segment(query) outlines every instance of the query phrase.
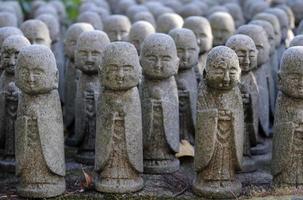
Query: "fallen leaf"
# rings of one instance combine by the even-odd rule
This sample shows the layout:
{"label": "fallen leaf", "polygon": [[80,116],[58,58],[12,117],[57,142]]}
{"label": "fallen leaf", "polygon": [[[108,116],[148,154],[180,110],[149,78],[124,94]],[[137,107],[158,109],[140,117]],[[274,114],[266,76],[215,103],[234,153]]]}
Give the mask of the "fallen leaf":
{"label": "fallen leaf", "polygon": [[178,158],[186,156],[194,157],[194,147],[186,140],[181,140],[180,145],[179,151],[175,156]]}
{"label": "fallen leaf", "polygon": [[89,174],[85,172],[83,168],[82,167],[82,171],[84,175],[85,179],[86,180],[81,181],[80,185],[82,189],[87,190],[92,189],[93,187],[93,177]]}

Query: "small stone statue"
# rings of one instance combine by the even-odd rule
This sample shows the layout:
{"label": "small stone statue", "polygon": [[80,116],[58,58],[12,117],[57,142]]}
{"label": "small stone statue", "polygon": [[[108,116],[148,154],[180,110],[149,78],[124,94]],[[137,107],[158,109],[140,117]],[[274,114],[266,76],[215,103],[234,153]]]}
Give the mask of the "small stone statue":
{"label": "small stone statue", "polygon": [[51,46],[51,41],[50,34],[48,28],[46,24],[40,20],[34,19],[30,19],[32,20],[28,20],[22,23],[20,28],[22,31],[24,35],[31,43],[31,44],[35,44],[44,45],[50,48]]}
{"label": "small stone statue", "polygon": [[98,78],[98,70],[101,64],[103,51],[110,42],[108,37],[104,32],[95,30],[96,31],[83,32],[77,41],[77,45],[75,53],[75,60],[76,68],[82,72],[80,76],[76,94],[75,111],[75,134],[72,138],[76,141],[80,141],[80,146],[77,153],[76,158],[77,161],[82,163],[89,164],[94,164],[95,137],[96,131],[96,107],[100,93],[101,88],[99,79]]}
{"label": "small stone statue", "polygon": [[100,79],[104,90],[100,99],[97,115],[96,150],[95,168],[98,174],[95,181],[95,187],[97,191],[111,193],[125,193],[138,191],[143,188],[143,180],[140,174],[143,170],[142,123],[140,98],[137,86],[141,75],[141,69],[138,56],[134,46],[125,42],[114,42],[106,47],[101,67]]}
{"label": "small stone statue", "polygon": [[0,12],[0,27],[10,27],[8,26],[14,27],[18,27],[18,20],[15,14],[14,13],[6,12]]}
{"label": "small stone statue", "polygon": [[179,168],[179,160],[175,158],[175,153],[179,152],[179,111],[178,90],[174,75],[177,74],[179,63],[179,59],[177,55],[176,47],[173,39],[169,36],[160,33],[156,33],[149,36],[144,40],[141,52],[141,60],[140,60],[143,71],[144,79],[142,83],[142,109],[144,137],[144,173],[154,173],[159,174],[176,172]]}
{"label": "small stone statue", "polygon": [[196,117],[197,86],[198,86],[194,69],[198,62],[198,57],[199,49],[196,42],[196,38],[194,34],[191,30],[183,28],[176,28],[169,32],[169,34],[174,40],[176,45],[177,51],[177,55],[180,60],[179,65],[178,74],[175,76],[177,83],[179,98],[179,108],[180,138],[189,141],[193,146],[194,144],[195,133]]}
{"label": "small stone statue", "polygon": [[225,12],[216,12],[209,16],[209,22],[211,26],[213,35],[214,37],[213,44],[214,46],[223,45],[225,44],[229,37],[233,35],[235,31],[235,26],[234,21],[232,17],[229,13]]}
{"label": "small stone statue", "polygon": [[226,46],[230,48],[235,51],[238,57],[239,63],[241,70],[241,77],[240,90],[242,95],[242,99],[244,111],[244,123],[245,123],[243,156],[242,171],[240,172],[251,172],[256,170],[256,164],[252,157],[250,147],[251,149],[251,142],[253,145],[257,145],[258,138],[259,114],[258,110],[259,96],[259,90],[256,79],[252,70],[257,69],[257,58],[258,52],[254,42],[251,38],[246,35],[236,34],[228,39]]}
{"label": "small stone statue", "polygon": [[175,28],[182,28],[184,22],[181,16],[177,14],[173,13],[167,13],[163,14],[157,18],[156,26],[157,28],[157,32],[162,33],[166,33],[167,35],[169,31]]}
{"label": "small stone statue", "polygon": [[145,21],[137,21],[139,22],[135,22],[131,27],[129,34],[129,39],[128,37],[129,42],[133,44],[136,48],[138,53],[138,55],[140,55],[141,47],[143,42],[145,38],[151,34],[155,33],[155,28],[149,23]]}
{"label": "small stone statue", "polygon": [[126,16],[122,15],[112,15],[105,19],[104,26],[104,32],[106,32],[111,42],[118,41],[126,41],[131,27],[131,24],[129,20]]}
{"label": "small stone statue", "polygon": [[20,196],[28,198],[45,198],[57,196],[61,194],[65,191],[65,167],[64,148],[63,125],[62,113],[58,91],[58,74],[55,57],[49,48],[42,45],[31,45],[22,49],[19,54],[17,62],[16,73],[16,85],[21,91],[17,114],[17,119],[15,124],[16,130],[16,173],[19,178],[19,183],[17,187],[17,192]]}
{"label": "small stone statue", "polygon": [[291,47],[285,51],[281,60],[281,68],[279,74],[279,87],[280,91],[277,100],[275,118],[273,140],[273,149],[272,172],[274,184],[281,186],[298,186],[303,185],[303,171],[301,165],[302,161],[303,143],[302,137],[303,131],[303,94],[302,90],[303,76],[303,47],[298,46],[296,47]]}
{"label": "small stone statue", "polygon": [[197,114],[197,122],[195,148],[195,168],[197,172],[193,187],[193,191],[197,194],[206,198],[217,199],[232,199],[239,195],[242,187],[240,182],[236,179],[235,174],[236,169],[240,169],[242,160],[243,150],[244,120],[243,107],[240,90],[237,85],[240,80],[240,70],[238,58],[235,52],[229,48],[224,46],[219,46],[212,49],[208,54],[206,68],[205,82],[201,82],[198,93]]}
{"label": "small stone statue", "polygon": [[3,42],[1,50],[1,65],[4,70],[0,78],[0,139],[1,149],[3,149],[2,159],[0,161],[0,168],[7,171],[14,172],[15,164],[15,123],[17,112],[18,103],[18,99],[20,91],[15,85],[15,68],[18,54],[22,48],[30,45],[29,41],[23,36],[19,35],[14,35],[9,37]]}
{"label": "small stone statue", "polygon": [[[75,67],[75,58],[74,53],[76,49],[77,40],[82,32],[91,31],[95,29],[91,25],[86,23],[75,23],[68,28],[65,39],[64,46],[65,55],[67,56],[67,61],[65,65],[65,71],[64,75],[65,79],[64,84],[64,124],[67,129],[71,128],[74,121],[75,111],[75,103],[77,79],[77,70]],[[67,144],[73,146],[77,146],[80,141],[71,141],[72,134],[67,139]]]}
{"label": "small stone statue", "polygon": [[185,19],[183,27],[191,30],[195,33],[197,41],[197,43],[200,49],[199,56],[199,61],[196,69],[197,80],[199,81],[202,79],[206,63],[207,54],[212,47],[213,43],[213,39],[212,30],[210,25],[207,19],[202,17],[197,16],[193,16]]}

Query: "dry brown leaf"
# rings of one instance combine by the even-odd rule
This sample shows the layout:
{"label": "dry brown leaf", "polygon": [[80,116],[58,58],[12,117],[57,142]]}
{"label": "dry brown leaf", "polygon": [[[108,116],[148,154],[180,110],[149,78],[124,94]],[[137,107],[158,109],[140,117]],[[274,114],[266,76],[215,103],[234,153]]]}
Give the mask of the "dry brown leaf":
{"label": "dry brown leaf", "polygon": [[81,181],[81,185],[80,183],[81,188],[85,190],[89,190],[89,189],[93,188],[93,177],[89,174],[85,172],[83,168],[82,167],[82,171],[84,175],[85,179],[86,180]]}
{"label": "dry brown leaf", "polygon": [[181,140],[180,145],[179,151],[175,156],[178,158],[186,156],[194,157],[194,147],[186,140]]}

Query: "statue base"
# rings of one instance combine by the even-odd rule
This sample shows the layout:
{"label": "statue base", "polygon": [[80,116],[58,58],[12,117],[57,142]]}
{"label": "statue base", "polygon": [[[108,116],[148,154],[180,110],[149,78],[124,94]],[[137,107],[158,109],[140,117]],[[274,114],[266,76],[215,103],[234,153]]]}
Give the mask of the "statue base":
{"label": "statue base", "polygon": [[240,173],[246,173],[253,172],[257,170],[257,168],[255,160],[251,157],[247,156],[243,156],[242,166],[242,170],[237,172]]}
{"label": "statue base", "polygon": [[82,152],[80,153],[75,155],[75,160],[80,163],[88,165],[94,165],[95,157],[94,152]]}
{"label": "statue base", "polygon": [[144,173],[153,174],[159,174],[172,173],[178,171],[180,167],[180,162],[178,159],[175,159],[171,160],[144,160]]}
{"label": "statue base", "polygon": [[28,184],[24,185],[20,184],[17,188],[17,192],[19,196],[27,198],[46,198],[55,197],[60,195],[64,193],[66,189],[66,185],[65,180],[64,178],[61,179],[63,180],[56,183],[52,184],[43,183],[45,184]]}
{"label": "statue base", "polygon": [[15,173],[15,160],[13,159],[4,159],[0,160],[0,171],[3,172],[11,173]]}
{"label": "statue base", "polygon": [[144,187],[144,183],[143,178],[139,176],[137,179],[117,179],[101,178],[101,180],[98,176],[95,181],[95,189],[100,192],[109,193],[127,193],[136,192],[140,190]]}
{"label": "statue base", "polygon": [[204,182],[202,181],[198,183],[195,180],[192,188],[194,193],[199,196],[209,199],[236,199],[240,194],[242,188],[242,184],[238,181],[224,181],[218,182],[220,181]]}

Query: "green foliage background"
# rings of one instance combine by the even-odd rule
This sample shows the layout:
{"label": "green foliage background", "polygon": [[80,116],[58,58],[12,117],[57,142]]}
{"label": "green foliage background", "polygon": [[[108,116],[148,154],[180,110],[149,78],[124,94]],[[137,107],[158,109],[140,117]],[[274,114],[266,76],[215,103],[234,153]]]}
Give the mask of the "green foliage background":
{"label": "green foliage background", "polygon": [[[69,19],[70,20],[72,21],[76,19],[78,15],[78,8],[80,4],[81,0],[60,0],[65,4],[66,8],[66,9]],[[27,14],[31,12],[31,0],[19,0],[19,2],[23,9],[25,14]]]}

